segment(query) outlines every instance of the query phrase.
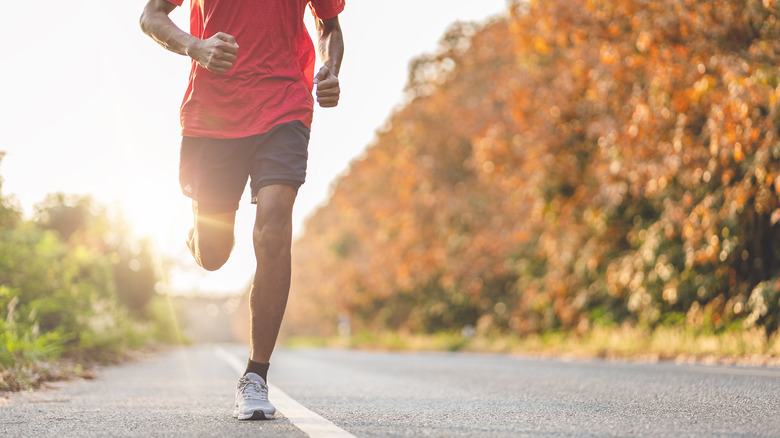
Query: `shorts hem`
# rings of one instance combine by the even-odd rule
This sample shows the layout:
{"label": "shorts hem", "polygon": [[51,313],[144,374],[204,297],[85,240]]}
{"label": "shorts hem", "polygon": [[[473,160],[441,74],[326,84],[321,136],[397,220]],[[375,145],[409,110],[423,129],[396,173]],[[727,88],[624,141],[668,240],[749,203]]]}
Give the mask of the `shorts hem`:
{"label": "shorts hem", "polygon": [[252,204],[257,204],[257,195],[260,189],[267,186],[274,185],[285,185],[290,186],[297,190],[303,183],[303,181],[287,179],[268,179],[260,182],[255,190],[253,190],[251,201]]}

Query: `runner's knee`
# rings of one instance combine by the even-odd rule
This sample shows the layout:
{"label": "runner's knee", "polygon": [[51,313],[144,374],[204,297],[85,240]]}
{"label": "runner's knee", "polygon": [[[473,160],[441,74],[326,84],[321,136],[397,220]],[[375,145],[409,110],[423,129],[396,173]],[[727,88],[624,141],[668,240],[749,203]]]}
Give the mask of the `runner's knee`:
{"label": "runner's knee", "polygon": [[218,269],[225,264],[231,254],[234,243],[234,231],[235,211],[231,211],[218,213],[206,213],[195,209],[196,236],[193,243],[197,262],[206,270],[213,271]]}
{"label": "runner's knee", "polygon": [[256,253],[268,255],[274,257],[290,249],[291,219],[280,218],[276,220],[258,221],[253,231],[253,241]]}
{"label": "runner's knee", "polygon": [[260,189],[257,196],[258,207],[256,223],[253,232],[253,240],[257,256],[276,257],[290,251],[292,228],[292,209],[297,192],[297,188],[284,185],[270,185]]}
{"label": "runner's knee", "polygon": [[216,250],[208,250],[204,251],[202,248],[198,250],[199,256],[199,264],[208,271],[215,271],[222,267],[227,261],[230,255],[231,249],[232,248]]}

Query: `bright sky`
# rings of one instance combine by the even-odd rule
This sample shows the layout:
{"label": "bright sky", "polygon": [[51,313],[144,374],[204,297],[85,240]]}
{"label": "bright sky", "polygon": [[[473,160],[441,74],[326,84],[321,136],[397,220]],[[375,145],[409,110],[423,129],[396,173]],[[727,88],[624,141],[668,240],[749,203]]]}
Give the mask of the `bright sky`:
{"label": "bright sky", "polygon": [[[97,200],[121,211],[139,235],[151,236],[158,251],[176,262],[168,285],[174,293],[233,293],[242,291],[250,281],[255,265],[251,242],[251,230],[255,212],[245,195],[238,213],[235,251],[223,269],[212,274],[197,270],[183,243],[192,222],[190,200],[181,194],[178,183],[178,159],[180,136],[178,113],[189,70],[189,59],[164,50],[141,32],[137,21],[146,0],[99,2],[92,0],[35,2],[10,2],[3,6],[6,21],[4,29],[12,56],[0,57],[0,133],[0,151],[8,152],[0,167],[4,194],[15,196],[27,215],[50,192],[92,194]],[[346,48],[340,76],[342,95],[338,109],[316,110],[311,136],[308,177],[299,194],[294,213],[295,231],[301,232],[305,218],[327,199],[332,181],[362,152],[402,98],[409,60],[421,54],[434,51],[445,30],[455,21],[481,21],[504,12],[506,0],[406,0],[384,1],[348,0],[346,9],[340,16]],[[188,11],[186,5],[170,15],[181,28],[188,30]]]}

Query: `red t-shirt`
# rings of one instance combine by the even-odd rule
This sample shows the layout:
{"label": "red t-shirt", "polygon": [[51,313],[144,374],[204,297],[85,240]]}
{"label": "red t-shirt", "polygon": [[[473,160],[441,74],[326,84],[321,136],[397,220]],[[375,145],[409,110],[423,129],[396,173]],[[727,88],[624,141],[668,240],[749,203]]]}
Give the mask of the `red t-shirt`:
{"label": "red t-shirt", "polygon": [[[234,36],[239,47],[236,61],[231,69],[221,74],[210,72],[193,61],[188,86],[181,107],[182,135],[218,138],[240,138],[266,132],[277,124],[298,120],[310,128],[313,114],[313,99],[312,94],[315,57],[315,50],[303,21],[306,6],[310,4],[316,17],[328,20],[343,11],[345,0],[191,0],[190,34],[205,40],[220,31]],[[184,0],[166,0],[180,7]]]}

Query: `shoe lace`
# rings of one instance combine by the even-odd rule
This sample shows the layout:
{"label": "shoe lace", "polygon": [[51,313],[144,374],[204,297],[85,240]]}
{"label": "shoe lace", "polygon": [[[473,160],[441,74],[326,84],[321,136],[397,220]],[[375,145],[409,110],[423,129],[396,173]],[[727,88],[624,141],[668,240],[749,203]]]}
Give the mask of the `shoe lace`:
{"label": "shoe lace", "polygon": [[242,393],[242,395],[245,399],[249,399],[268,400],[268,386],[259,381],[249,379],[244,376],[240,379],[239,383],[239,387]]}

